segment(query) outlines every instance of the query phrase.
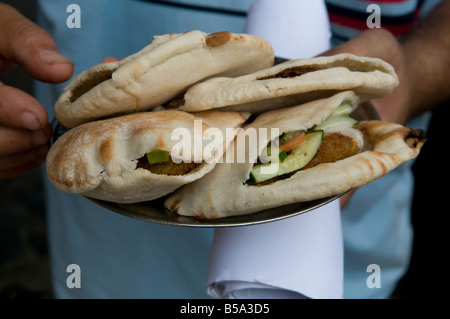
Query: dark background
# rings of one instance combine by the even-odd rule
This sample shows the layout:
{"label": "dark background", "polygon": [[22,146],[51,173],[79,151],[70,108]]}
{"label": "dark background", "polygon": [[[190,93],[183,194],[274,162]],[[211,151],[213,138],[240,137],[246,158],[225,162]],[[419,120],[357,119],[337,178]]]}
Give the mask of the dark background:
{"label": "dark background", "polygon": [[[0,181],[0,298],[51,298],[50,276],[46,235],[45,210],[40,169],[35,169],[17,178]],[[32,79],[20,68],[16,68],[0,75],[0,81],[7,85],[17,87],[32,94]],[[33,20],[35,7],[35,0],[8,0],[3,2],[14,6],[26,16]]]}
{"label": "dark background", "polygon": [[[446,127],[449,121],[449,106],[447,102],[434,111],[428,135],[428,140],[414,166],[416,178],[416,189],[414,198],[412,220],[415,230],[415,239],[412,263],[408,272],[392,298],[450,299],[450,278],[446,261],[450,250],[450,211],[446,201],[450,196],[447,192],[450,179],[447,151]],[[20,177],[0,181],[0,298],[52,298],[46,236],[45,209],[40,169],[36,169]],[[4,74],[0,74],[0,80],[5,84],[17,87],[27,92],[32,93],[32,80],[22,69],[17,68]],[[33,20],[35,0],[8,0],[3,2],[11,4]]]}

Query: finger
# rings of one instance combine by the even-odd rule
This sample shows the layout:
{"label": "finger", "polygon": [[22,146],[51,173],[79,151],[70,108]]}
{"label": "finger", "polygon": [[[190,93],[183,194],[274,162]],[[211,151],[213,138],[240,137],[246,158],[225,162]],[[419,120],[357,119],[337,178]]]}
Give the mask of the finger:
{"label": "finger", "polygon": [[55,83],[64,81],[70,78],[73,72],[73,63],[68,59],[60,54],[51,36],[44,30],[23,16],[15,9],[8,5],[0,3],[0,54],[4,59],[22,66],[28,73],[37,79],[42,81]]}
{"label": "finger", "polygon": [[48,143],[43,145],[21,152],[14,154],[3,156],[0,157],[0,170],[6,171],[10,170],[13,171],[19,168],[30,166],[34,166],[42,164],[45,160],[49,149]]}
{"label": "finger", "polygon": [[48,123],[48,116],[44,107],[32,96],[16,88],[4,85],[0,81],[0,125],[2,126],[35,131],[43,129]]}
{"label": "finger", "polygon": [[37,131],[31,131],[23,130],[0,126],[0,156],[5,156],[15,154],[21,152],[40,146],[44,145],[48,143],[52,135],[52,128],[48,123],[43,130]]}
{"label": "finger", "polygon": [[43,163],[35,163],[31,162],[29,163],[24,165],[13,169],[1,170],[0,168],[0,180],[19,176],[29,171],[34,168],[38,167],[38,166]]}

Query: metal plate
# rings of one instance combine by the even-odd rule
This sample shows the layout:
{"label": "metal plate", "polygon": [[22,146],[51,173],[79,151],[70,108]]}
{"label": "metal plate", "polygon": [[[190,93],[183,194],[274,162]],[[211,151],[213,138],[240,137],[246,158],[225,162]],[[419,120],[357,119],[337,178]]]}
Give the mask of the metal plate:
{"label": "metal plate", "polygon": [[95,199],[89,198],[92,202],[109,210],[129,217],[148,222],[178,226],[201,227],[220,227],[243,226],[253,225],[263,223],[271,222],[282,219],[305,213],[309,211],[313,210],[334,200],[343,194],[313,201],[297,203],[266,210],[250,214],[216,219],[198,219],[194,217],[181,216],[167,210],[163,205],[165,197],[152,201],[133,204],[121,204],[108,202]]}
{"label": "metal plate", "polygon": [[[161,224],[177,226],[198,227],[222,227],[245,226],[271,222],[309,212],[338,198],[344,194],[341,194],[329,197],[312,201],[295,203],[254,213],[243,215],[224,218],[206,220],[193,217],[181,216],[169,211],[164,206],[165,197],[151,201],[132,204],[123,204],[104,201],[85,197],[94,203],[113,212],[132,218],[143,221]],[[361,121],[379,119],[378,114],[370,101],[362,104],[352,113],[352,117]],[[54,141],[66,130],[59,125],[58,121],[54,121]]]}

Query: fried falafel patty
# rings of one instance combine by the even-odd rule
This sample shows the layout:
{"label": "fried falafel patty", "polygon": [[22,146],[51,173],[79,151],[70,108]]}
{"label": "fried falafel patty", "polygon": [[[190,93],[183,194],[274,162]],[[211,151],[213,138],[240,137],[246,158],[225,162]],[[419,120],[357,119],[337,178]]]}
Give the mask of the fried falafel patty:
{"label": "fried falafel patty", "polygon": [[302,169],[310,168],[318,165],[322,163],[332,163],[345,158],[352,156],[356,154],[360,151],[358,144],[355,140],[348,136],[341,133],[330,133],[324,135],[323,140],[316,154],[308,164],[304,167]]}
{"label": "fried falafel patty", "polygon": [[146,169],[155,174],[164,175],[184,175],[189,173],[198,168],[203,163],[198,163],[192,162],[188,163],[184,162],[178,163],[174,163],[170,157],[169,157],[168,161],[162,163],[150,164],[146,156],[142,156],[138,161],[136,168],[141,168]]}
{"label": "fried falafel patty", "polygon": [[251,182],[249,179],[246,184],[254,186],[260,186],[269,185],[280,180],[286,179],[295,174],[297,171],[313,167],[323,163],[332,163],[337,161],[357,154],[360,150],[358,143],[351,137],[338,132],[332,132],[324,135],[320,146],[315,155],[307,165],[300,169],[287,174],[280,175],[259,183]]}

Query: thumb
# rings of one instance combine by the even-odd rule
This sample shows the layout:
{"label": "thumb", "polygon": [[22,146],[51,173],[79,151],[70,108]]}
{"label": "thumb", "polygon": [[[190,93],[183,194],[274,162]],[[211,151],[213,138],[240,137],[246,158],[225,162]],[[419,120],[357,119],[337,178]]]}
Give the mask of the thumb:
{"label": "thumb", "polygon": [[68,59],[60,54],[52,37],[47,32],[25,17],[12,7],[8,5],[0,3],[0,56],[2,60],[22,66],[26,72],[35,78],[42,81],[55,83],[64,81],[70,78],[73,72],[73,63]]}

